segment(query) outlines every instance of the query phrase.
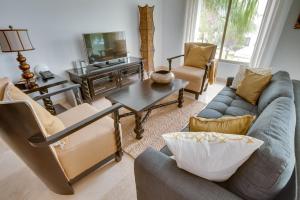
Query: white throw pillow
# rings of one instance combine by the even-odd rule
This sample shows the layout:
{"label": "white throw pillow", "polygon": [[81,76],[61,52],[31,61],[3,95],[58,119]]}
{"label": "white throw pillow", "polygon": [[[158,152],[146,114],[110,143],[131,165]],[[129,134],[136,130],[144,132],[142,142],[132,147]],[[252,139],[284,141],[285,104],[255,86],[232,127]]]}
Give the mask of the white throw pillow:
{"label": "white throw pillow", "polygon": [[234,78],[233,82],[232,83],[231,88],[236,89],[237,89],[240,84],[244,78],[245,76],[246,69],[248,69],[255,73],[265,75],[271,74],[272,73],[271,69],[267,68],[252,68],[242,65],[241,65],[238,72]]}
{"label": "white throw pillow", "polygon": [[232,134],[226,134],[211,132],[177,132],[173,133],[164,134],[163,137],[167,145],[175,157],[178,167],[203,178],[213,181],[221,182],[229,179],[244,162],[250,157],[252,153],[260,147],[265,142],[248,136]]}

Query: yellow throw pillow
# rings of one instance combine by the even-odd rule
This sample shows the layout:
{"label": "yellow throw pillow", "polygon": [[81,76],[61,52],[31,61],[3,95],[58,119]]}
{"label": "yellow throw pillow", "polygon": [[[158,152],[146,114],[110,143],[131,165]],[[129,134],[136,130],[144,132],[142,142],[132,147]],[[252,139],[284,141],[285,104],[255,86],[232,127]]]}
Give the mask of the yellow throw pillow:
{"label": "yellow throw pillow", "polygon": [[189,128],[191,132],[216,132],[230,134],[236,134],[245,135],[256,117],[252,115],[246,115],[242,116],[229,116],[223,117],[216,119],[209,119],[198,117],[191,117],[189,123]]}
{"label": "yellow throw pillow", "polygon": [[255,105],[261,94],[266,87],[268,85],[272,78],[272,74],[267,74],[265,75],[256,73],[248,69],[246,69],[245,77],[237,88],[236,94],[243,98],[250,103],[254,105]]}
{"label": "yellow throw pillow", "polygon": [[204,68],[205,66],[208,62],[214,48],[214,46],[209,46],[205,47],[196,45],[192,45],[186,56],[184,65],[186,66],[190,66],[195,67]]}
{"label": "yellow throw pillow", "polygon": [[44,131],[46,131],[45,135],[46,137],[50,135],[52,135],[58,132],[63,130],[65,127],[61,120],[55,116],[51,115],[46,109],[33,100],[28,96],[16,87],[11,83],[8,83],[5,89],[3,101],[25,101],[29,103],[32,107],[41,124],[43,127]]}

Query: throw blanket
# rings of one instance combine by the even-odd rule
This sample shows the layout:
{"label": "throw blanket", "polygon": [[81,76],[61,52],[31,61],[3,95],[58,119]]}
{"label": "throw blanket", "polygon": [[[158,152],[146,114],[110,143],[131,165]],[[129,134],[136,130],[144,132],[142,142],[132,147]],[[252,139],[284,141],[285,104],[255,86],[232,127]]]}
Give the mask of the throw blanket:
{"label": "throw blanket", "polygon": [[208,83],[210,84],[214,84],[216,82],[216,78],[217,70],[218,63],[215,59],[215,61],[213,61],[209,71],[208,74]]}

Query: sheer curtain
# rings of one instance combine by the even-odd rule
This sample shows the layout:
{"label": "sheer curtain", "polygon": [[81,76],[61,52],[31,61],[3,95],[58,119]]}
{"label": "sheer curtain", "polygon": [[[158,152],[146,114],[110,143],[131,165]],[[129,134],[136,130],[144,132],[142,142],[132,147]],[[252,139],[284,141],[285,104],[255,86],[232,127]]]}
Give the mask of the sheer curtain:
{"label": "sheer curtain", "polygon": [[199,6],[199,0],[186,0],[186,9],[185,18],[184,37],[184,41],[182,42],[191,42],[195,41],[196,31],[198,28],[199,22],[198,24],[199,14],[198,10]]}
{"label": "sheer curtain", "polygon": [[292,4],[293,0],[269,0],[266,6],[266,8],[257,40],[253,53],[250,63],[250,66],[255,67],[270,67],[272,60],[274,54],[279,40],[281,35],[281,33],[287,18],[289,10]]}

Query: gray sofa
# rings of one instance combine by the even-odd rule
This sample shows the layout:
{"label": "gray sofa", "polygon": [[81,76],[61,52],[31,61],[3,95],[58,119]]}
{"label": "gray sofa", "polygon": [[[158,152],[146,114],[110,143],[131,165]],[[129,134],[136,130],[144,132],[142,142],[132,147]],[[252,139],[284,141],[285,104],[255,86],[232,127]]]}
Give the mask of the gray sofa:
{"label": "gray sofa", "polygon": [[[248,135],[265,141],[264,145],[253,154],[238,170],[228,181],[221,183],[215,183],[189,173],[178,168],[175,161],[170,158],[171,153],[166,146],[159,152],[149,148],[136,159],[134,167],[137,193],[138,200],[150,200],[154,199],[171,200],[211,200],[224,199],[228,200],[241,199],[270,199],[291,200],[298,199],[299,194],[297,174],[300,165],[295,161],[300,159],[300,149],[299,145],[300,137],[300,81],[292,81],[287,72],[280,71],[274,74],[270,83],[263,92],[256,106],[251,105],[235,94],[235,91],[229,87],[233,79],[229,79],[227,85],[207,106],[204,110],[199,113],[199,116],[209,118],[218,118],[224,115],[231,115],[235,116],[247,114],[253,114],[258,117],[250,129]],[[188,130],[188,127],[183,130]]]}

